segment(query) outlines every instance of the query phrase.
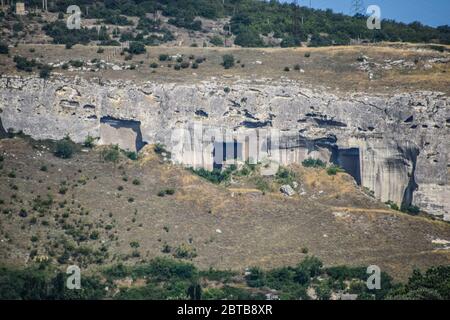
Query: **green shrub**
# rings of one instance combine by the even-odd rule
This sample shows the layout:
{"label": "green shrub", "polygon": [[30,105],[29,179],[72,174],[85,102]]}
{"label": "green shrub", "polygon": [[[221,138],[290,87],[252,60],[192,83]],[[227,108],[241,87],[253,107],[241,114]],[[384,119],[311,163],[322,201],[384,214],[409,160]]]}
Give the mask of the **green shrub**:
{"label": "green shrub", "polygon": [[400,210],[403,212],[413,215],[418,215],[420,212],[420,208],[418,206],[412,205],[405,205],[403,203]]}
{"label": "green shrub", "polygon": [[252,179],[252,180],[255,185],[255,187],[259,190],[263,192],[267,192],[270,191],[271,188],[269,183],[265,178],[260,176],[257,176]]}
{"label": "green shrub", "polygon": [[197,256],[196,249],[193,247],[189,245],[183,243],[175,249],[174,256],[175,258],[182,259],[192,259],[196,257]]}
{"label": "green shrub", "polygon": [[173,195],[175,192],[175,190],[173,189],[166,189],[165,192],[167,195]]}
{"label": "green shrub", "polygon": [[190,171],[195,174],[213,183],[218,184],[222,182],[226,182],[230,180],[231,175],[236,169],[236,167],[231,166],[225,170],[222,170],[215,168],[211,171],[202,168],[196,169],[194,169],[190,168]]}
{"label": "green shrub", "polygon": [[169,57],[169,55],[167,54],[160,54],[159,57],[159,61],[167,61]]}
{"label": "green shrub", "polygon": [[130,151],[123,151],[123,152],[126,156],[129,159],[134,161],[138,159],[138,154],[136,152]]}
{"label": "green shrub", "polygon": [[330,300],[332,291],[327,281],[321,281],[318,286],[315,287],[315,289],[318,300]]}
{"label": "green shrub", "polygon": [[302,162],[302,164],[304,167],[313,168],[325,168],[326,166],[326,165],[322,160],[318,159],[316,159],[308,158]]}
{"label": "green shrub", "polygon": [[176,192],[174,191],[176,190],[168,188],[170,189],[165,189],[158,192],[157,195],[160,197],[164,197],[166,195],[172,195]]}
{"label": "green shrub", "polygon": [[16,64],[17,71],[18,70],[29,72],[31,72],[33,69],[37,64],[35,60],[29,60],[26,58],[19,56],[15,56],[13,60]]}
{"label": "green shrub", "polygon": [[162,253],[170,253],[172,251],[172,247],[166,243],[164,243],[163,248],[161,250]]}
{"label": "green shrub", "polygon": [[58,191],[61,195],[67,194],[66,193],[68,190],[68,188],[64,186],[61,186]]}
{"label": "green shrub", "polygon": [[261,38],[258,32],[252,29],[245,28],[239,33],[235,39],[234,43],[243,47],[264,47],[264,43]]}
{"label": "green shrub", "polygon": [[102,157],[105,161],[114,162],[114,163],[118,161],[120,154],[118,145],[114,145],[108,147],[103,150],[102,151],[101,155]]}
{"label": "green shrub", "polygon": [[199,64],[203,63],[206,59],[205,57],[197,57],[195,60],[195,62]]}
{"label": "green shrub", "polygon": [[9,49],[8,45],[2,42],[0,42],[0,54],[7,54],[9,53]]}
{"label": "green shrub", "polygon": [[142,184],[141,183],[139,179],[133,179],[132,184],[137,186],[138,185]]}
{"label": "green shrub", "polygon": [[389,200],[386,202],[384,203],[386,204],[393,210],[399,211],[400,209],[398,205],[392,201],[390,200]]}
{"label": "green shrub", "polygon": [[39,78],[46,79],[48,79],[50,76],[52,69],[51,67],[47,66],[43,66],[39,72]]}
{"label": "green shrub", "polygon": [[166,149],[165,145],[158,143],[156,143],[154,147],[155,154],[156,153],[160,155],[163,153],[166,153],[167,155],[168,151]]}
{"label": "green shrub", "polygon": [[54,154],[56,156],[64,159],[71,158],[75,150],[74,145],[74,143],[69,139],[71,138],[64,138],[56,143]]}
{"label": "green shrub", "polygon": [[142,42],[132,41],[129,46],[128,51],[131,54],[141,54],[146,52],[146,50],[145,46]]}
{"label": "green shrub", "polygon": [[212,37],[210,41],[214,46],[223,46],[224,44],[224,43],[223,39],[219,36],[216,35]]}
{"label": "green shrub", "polygon": [[265,284],[265,275],[264,271],[259,268],[255,267],[254,267],[249,270],[247,275],[245,277],[247,285],[251,287],[263,287]]}
{"label": "green shrub", "polygon": [[222,56],[223,61],[222,64],[225,69],[229,69],[233,67],[234,65],[234,56],[230,54],[227,54]]}
{"label": "green shrub", "polygon": [[99,232],[95,230],[92,232],[91,233],[89,237],[91,240],[97,240],[99,237]]}
{"label": "green shrub", "polygon": [[335,165],[331,165],[331,166],[327,168],[327,174],[330,175],[335,175],[339,172],[343,172],[344,170],[340,167]]}
{"label": "green shrub", "polygon": [[164,197],[166,195],[165,190],[162,190],[158,192],[157,195],[157,196],[162,197]]}
{"label": "green shrub", "polygon": [[140,246],[139,242],[135,241],[131,241],[133,242],[130,242],[130,246],[131,248],[135,248],[135,249],[140,247]]}
{"label": "green shrub", "polygon": [[95,138],[89,135],[85,138],[83,145],[88,148],[93,148],[95,145]]}
{"label": "green shrub", "polygon": [[290,170],[286,168],[280,166],[275,176],[276,179],[278,183],[283,184],[287,184],[291,185],[294,182],[295,178],[295,173]]}
{"label": "green shrub", "polygon": [[84,62],[80,60],[70,60],[69,63],[71,65],[75,68],[81,68],[84,64]]}

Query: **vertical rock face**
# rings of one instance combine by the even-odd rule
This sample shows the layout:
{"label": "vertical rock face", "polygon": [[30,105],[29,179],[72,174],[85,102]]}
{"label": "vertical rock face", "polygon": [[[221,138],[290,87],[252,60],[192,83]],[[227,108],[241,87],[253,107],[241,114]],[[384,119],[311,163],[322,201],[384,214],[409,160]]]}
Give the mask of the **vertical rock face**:
{"label": "vertical rock face", "polygon": [[[297,83],[290,82],[265,85],[238,81],[233,86],[212,82],[193,85],[162,84],[149,82],[140,84],[121,81],[107,82],[60,78],[50,81],[33,78],[1,77],[0,82],[0,118],[5,130],[22,131],[37,139],[59,139],[68,134],[75,142],[81,142],[89,135],[100,138],[102,144],[118,143],[123,149],[139,150],[143,143],[164,143],[172,153],[174,161],[190,166],[211,169],[222,159],[240,158],[247,160],[252,157],[258,162],[266,158],[275,158],[282,164],[299,163],[308,157],[336,163],[345,168],[361,185],[370,189],[382,201],[392,200],[398,204],[416,204],[432,213],[442,215],[450,220],[450,191],[449,186],[450,146],[450,113],[447,96],[434,92],[421,92],[387,95],[352,94],[341,96],[303,88]],[[221,154],[218,145],[227,145],[225,154]],[[274,139],[270,130],[277,132],[278,138]],[[224,86],[231,88],[224,92]]]}
{"label": "vertical rock face", "polygon": [[374,191],[381,201],[387,201],[391,200],[400,205],[404,202],[407,206],[412,204],[412,195],[416,187],[414,175],[417,155],[419,151],[417,147],[408,142],[403,143],[390,140],[383,140],[381,141],[371,141],[362,143],[360,150],[361,158],[361,167],[362,183],[364,187]]}

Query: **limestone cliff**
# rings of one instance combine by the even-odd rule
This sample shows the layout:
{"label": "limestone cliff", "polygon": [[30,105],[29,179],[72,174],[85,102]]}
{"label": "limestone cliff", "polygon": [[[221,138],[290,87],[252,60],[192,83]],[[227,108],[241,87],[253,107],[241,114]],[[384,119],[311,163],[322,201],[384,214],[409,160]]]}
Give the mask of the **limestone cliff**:
{"label": "limestone cliff", "polygon": [[[281,163],[300,162],[308,157],[319,158],[339,164],[352,174],[357,182],[373,191],[380,200],[409,204],[413,203],[430,212],[450,219],[450,112],[447,95],[436,92],[421,92],[386,95],[359,93],[338,96],[322,90],[311,90],[289,80],[284,83],[236,82],[232,85],[206,81],[200,84],[142,83],[60,78],[47,81],[37,78],[1,77],[0,82],[0,119],[4,128],[23,132],[37,139],[59,139],[68,134],[75,142],[82,142],[88,134],[99,138],[100,143],[117,143],[123,148],[137,150],[145,143],[163,142],[174,154],[174,161],[211,168],[215,160],[215,142],[228,143],[240,138],[224,136],[214,140],[203,133],[211,128],[251,134],[267,128],[279,128],[281,135],[279,149]],[[194,122],[203,124],[202,134],[193,137],[189,145],[175,145],[173,137],[174,128],[191,127]],[[244,140],[239,147],[241,155],[249,152]],[[265,143],[257,133],[260,144]]]}

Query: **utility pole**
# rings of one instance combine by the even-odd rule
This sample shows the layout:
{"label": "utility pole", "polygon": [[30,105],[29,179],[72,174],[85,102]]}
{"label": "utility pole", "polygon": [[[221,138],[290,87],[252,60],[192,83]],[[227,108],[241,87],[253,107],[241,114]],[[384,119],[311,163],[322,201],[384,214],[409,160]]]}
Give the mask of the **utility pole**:
{"label": "utility pole", "polygon": [[351,8],[350,10],[350,14],[354,16],[355,15],[364,15],[365,13],[363,0],[352,0]]}

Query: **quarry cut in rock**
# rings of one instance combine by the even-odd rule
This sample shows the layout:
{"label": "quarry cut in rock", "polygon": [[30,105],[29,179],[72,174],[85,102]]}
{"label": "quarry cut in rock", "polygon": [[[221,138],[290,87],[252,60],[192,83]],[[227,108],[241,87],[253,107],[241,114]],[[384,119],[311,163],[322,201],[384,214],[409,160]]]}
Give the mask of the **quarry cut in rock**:
{"label": "quarry cut in rock", "polygon": [[[220,165],[220,160],[250,160],[251,138],[259,146],[255,161],[263,162],[275,157],[284,165],[301,162],[309,157],[338,164],[354,177],[357,183],[373,191],[375,196],[382,201],[392,200],[399,205],[417,205],[431,213],[450,219],[450,112],[447,95],[437,92],[396,93],[389,95],[357,93],[338,96],[322,90],[312,90],[294,82],[264,84],[235,81],[228,93],[224,91],[225,84],[214,82],[187,85],[148,82],[139,84],[128,81],[100,81],[59,77],[48,81],[34,77],[0,77],[0,119],[4,130],[22,131],[36,139],[60,139],[67,135],[77,142],[83,142],[88,135],[99,138],[100,144],[118,144],[123,149],[139,151],[145,143],[163,143],[172,154],[172,161],[188,166],[211,169]],[[279,143],[275,147],[267,133],[271,129],[279,129]],[[224,152],[219,151],[218,145],[226,146]]]}

